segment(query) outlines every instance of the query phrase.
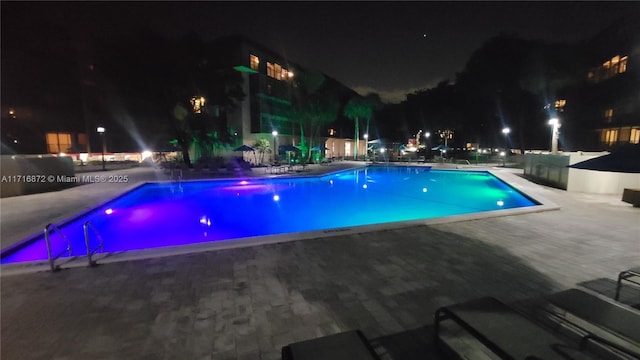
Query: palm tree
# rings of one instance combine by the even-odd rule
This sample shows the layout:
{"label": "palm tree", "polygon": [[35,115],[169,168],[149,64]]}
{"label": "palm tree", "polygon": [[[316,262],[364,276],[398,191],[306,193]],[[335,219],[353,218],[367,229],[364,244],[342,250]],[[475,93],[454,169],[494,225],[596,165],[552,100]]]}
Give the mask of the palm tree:
{"label": "palm tree", "polygon": [[[293,98],[290,116],[291,120],[299,126],[301,142],[299,147],[303,150],[303,155],[309,160],[311,156],[310,150],[316,140],[319,136],[322,128],[335,120],[338,114],[339,104],[335,90],[331,88],[330,82],[327,82],[324,74],[317,72],[310,72],[303,75],[299,78]],[[306,141],[306,133],[309,141]]]}
{"label": "palm tree", "polygon": [[262,138],[258,138],[252,147],[257,150],[260,154],[260,159],[259,163],[262,163],[264,159],[264,155],[265,153],[269,153],[271,152],[271,148],[270,143],[267,139]]}
{"label": "palm tree", "polygon": [[355,126],[355,132],[354,136],[356,143],[354,150],[354,159],[357,158],[357,153],[359,145],[359,124],[361,119],[370,119],[372,115],[373,111],[372,106],[367,99],[361,97],[357,97],[351,99],[345,106],[343,114],[348,118],[354,120]]}

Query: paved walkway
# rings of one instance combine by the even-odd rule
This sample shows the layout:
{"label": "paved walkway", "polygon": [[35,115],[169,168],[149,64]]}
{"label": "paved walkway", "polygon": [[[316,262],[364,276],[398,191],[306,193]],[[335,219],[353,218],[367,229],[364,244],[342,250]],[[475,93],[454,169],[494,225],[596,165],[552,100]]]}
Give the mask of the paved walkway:
{"label": "paved walkway", "polygon": [[[620,201],[619,197],[570,193],[560,190],[529,185],[560,206],[561,210],[445,224],[412,227],[186,255],[101,265],[95,268],[75,268],[52,274],[47,272],[1,277],[1,359],[279,359],[281,345],[357,328],[386,352],[384,358],[398,358],[393,353],[404,351],[404,358],[424,358],[426,349],[412,346],[427,341],[428,332],[423,331],[439,306],[488,295],[513,303],[599,278],[613,279],[619,271],[640,265],[640,211]],[[2,198],[3,229],[6,202]],[[84,203],[103,200],[98,196]],[[73,188],[63,193],[76,194]]]}

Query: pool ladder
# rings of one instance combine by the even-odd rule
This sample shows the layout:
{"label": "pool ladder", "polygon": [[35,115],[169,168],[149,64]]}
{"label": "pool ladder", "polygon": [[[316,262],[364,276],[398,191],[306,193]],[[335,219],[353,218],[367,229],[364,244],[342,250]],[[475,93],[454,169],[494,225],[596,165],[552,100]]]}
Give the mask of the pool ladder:
{"label": "pool ladder", "polygon": [[[72,248],[71,243],[64,233],[55,225],[50,223],[44,228],[44,234],[47,251],[48,259],[51,271],[54,272],[60,270],[60,266],[55,264],[56,260],[66,253],[70,258],[72,255]],[[83,226],[85,242],[87,251],[88,265],[91,267],[96,266],[96,262],[92,257],[99,251],[104,251],[104,242],[102,237],[98,230],[90,221],[86,221]],[[66,248],[55,256],[52,255],[51,236],[54,233],[58,233],[61,238],[63,239],[66,244]],[[90,230],[98,240],[98,245],[93,249],[91,249],[90,238]]]}
{"label": "pool ladder", "polygon": [[[67,237],[61,231],[57,226],[50,223],[46,226],[44,230],[44,234],[47,251],[48,258],[51,271],[54,272],[60,269],[59,265],[55,265],[55,261],[62,256],[65,252],[68,253],[68,256],[72,256],[72,250],[71,243]],[[54,257],[52,256],[50,236],[55,232],[57,232],[67,245],[65,249]]]}
{"label": "pool ladder", "polygon": [[[96,266],[96,261],[92,260],[92,256],[99,251],[104,252],[104,243],[103,239],[101,235],[96,228],[91,222],[87,220],[83,225],[85,241],[86,248],[87,252],[88,264],[89,267]],[[90,243],[90,233],[89,231],[90,229],[98,240],[99,244],[95,249],[91,250]]]}
{"label": "pool ladder", "polygon": [[[177,191],[179,192],[183,192],[182,184],[183,178],[183,170],[180,168],[176,169],[172,169],[170,174],[171,180],[172,182],[177,182]],[[176,193],[176,188],[174,187],[172,183],[171,189],[172,193]],[[176,178],[174,181],[174,171],[175,170]]]}

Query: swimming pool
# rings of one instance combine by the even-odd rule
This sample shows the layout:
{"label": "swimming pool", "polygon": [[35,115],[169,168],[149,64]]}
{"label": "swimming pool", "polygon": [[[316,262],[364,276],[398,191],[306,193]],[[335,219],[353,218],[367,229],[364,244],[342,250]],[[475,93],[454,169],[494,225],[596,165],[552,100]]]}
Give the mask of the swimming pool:
{"label": "swimming pool", "polygon": [[[167,247],[271,235],[294,233],[401,222],[505,209],[536,206],[537,202],[527,197],[489,173],[482,171],[465,171],[435,170],[424,167],[370,166],[316,177],[259,178],[245,180],[233,179],[171,183],[147,183],[78,217],[65,222],[59,227],[72,244],[73,256],[86,255],[83,225],[88,220],[98,231],[104,240],[104,252],[116,252]],[[38,236],[3,254],[2,264],[48,259],[43,236]],[[65,243],[52,234],[52,253],[57,254],[65,247]]]}

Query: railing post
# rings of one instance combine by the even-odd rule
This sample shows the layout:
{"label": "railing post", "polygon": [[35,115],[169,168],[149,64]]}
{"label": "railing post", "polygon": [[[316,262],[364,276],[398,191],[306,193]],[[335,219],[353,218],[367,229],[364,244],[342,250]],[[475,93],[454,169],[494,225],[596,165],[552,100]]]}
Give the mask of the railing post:
{"label": "railing post", "polygon": [[44,234],[47,252],[51,271],[54,272],[56,271],[56,267],[54,265],[54,260],[52,256],[49,235],[49,228],[52,224],[47,224],[44,229]]}
{"label": "railing post", "polygon": [[88,263],[88,267],[94,266],[94,262],[92,260],[92,252],[90,247],[89,228],[88,230],[89,222],[90,221],[86,221],[83,226],[84,231],[85,243],[87,251]]}

